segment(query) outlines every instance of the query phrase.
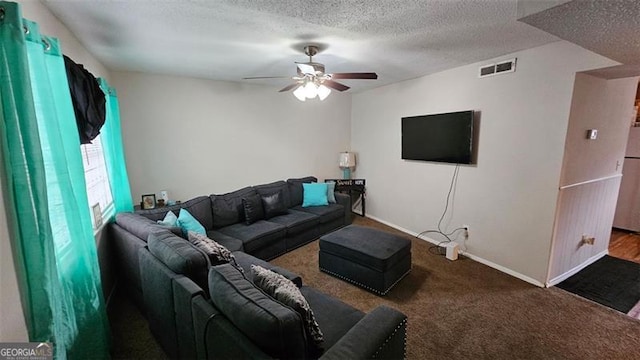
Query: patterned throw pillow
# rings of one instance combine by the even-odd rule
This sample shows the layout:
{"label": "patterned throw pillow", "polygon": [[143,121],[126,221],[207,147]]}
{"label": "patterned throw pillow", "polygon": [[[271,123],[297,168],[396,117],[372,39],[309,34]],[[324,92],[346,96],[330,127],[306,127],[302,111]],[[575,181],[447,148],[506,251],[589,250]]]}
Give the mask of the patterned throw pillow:
{"label": "patterned throw pillow", "polygon": [[243,269],[238,264],[233,254],[227,248],[204,235],[189,230],[188,235],[188,240],[197,247],[205,252],[209,258],[212,265],[217,265],[225,263],[229,263],[244,273]]}
{"label": "patterned throw pillow", "polygon": [[323,334],[307,301],[294,283],[280,274],[274,272],[257,265],[251,265],[252,272],[254,273],[254,284],[263,290],[270,296],[298,312],[302,318],[306,333],[315,351],[322,352],[322,344],[324,340]]}

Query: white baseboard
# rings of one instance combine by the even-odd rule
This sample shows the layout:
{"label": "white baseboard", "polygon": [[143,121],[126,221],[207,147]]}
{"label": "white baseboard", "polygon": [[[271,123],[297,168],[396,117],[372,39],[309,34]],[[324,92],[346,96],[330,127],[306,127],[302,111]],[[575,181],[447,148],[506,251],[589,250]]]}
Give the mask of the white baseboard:
{"label": "white baseboard", "polygon": [[608,254],[608,249],[607,249],[591,257],[581,264],[575,267],[561,275],[558,276],[550,280],[546,283],[546,286],[549,287],[553,286],[561,282],[575,274],[589,265],[593,263]]}
{"label": "white baseboard", "polygon": [[[473,260],[498,270],[512,276],[536,286],[541,287],[545,287],[545,284],[537,280],[508,268],[472,254],[466,251],[460,253]],[[417,233],[401,227],[394,224],[371,215],[367,215],[366,217],[391,227],[415,237]],[[426,237],[418,238],[437,245],[442,242]]]}

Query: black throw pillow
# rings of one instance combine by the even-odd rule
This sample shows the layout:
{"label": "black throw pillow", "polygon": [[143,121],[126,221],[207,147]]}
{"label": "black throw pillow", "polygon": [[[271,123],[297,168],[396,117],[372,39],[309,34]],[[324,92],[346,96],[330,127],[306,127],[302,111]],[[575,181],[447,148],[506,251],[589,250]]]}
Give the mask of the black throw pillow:
{"label": "black throw pillow", "polygon": [[246,224],[249,225],[255,222],[265,218],[261,197],[257,194],[253,194],[242,198],[242,202],[244,210]]}
{"label": "black throw pillow", "polygon": [[265,219],[269,219],[275,216],[287,213],[287,208],[285,204],[283,195],[282,190],[272,194],[262,196],[262,203],[264,210],[264,215]]}

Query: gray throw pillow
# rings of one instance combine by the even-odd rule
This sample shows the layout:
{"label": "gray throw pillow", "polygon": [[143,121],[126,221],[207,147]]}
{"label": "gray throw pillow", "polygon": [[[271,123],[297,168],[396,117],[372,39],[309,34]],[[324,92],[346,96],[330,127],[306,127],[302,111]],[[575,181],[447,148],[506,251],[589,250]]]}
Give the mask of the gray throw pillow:
{"label": "gray throw pillow", "polygon": [[336,183],[332,181],[331,182],[327,182],[327,198],[329,203],[335,203],[337,202],[335,196],[335,187]]}
{"label": "gray throw pillow", "polygon": [[250,265],[254,276],[253,281],[256,286],[262,289],[265,293],[291,308],[300,314],[308,337],[311,340],[310,343],[317,351],[321,352],[324,339],[322,332],[307,301],[298,288],[293,282],[281,275],[257,265]]}
{"label": "gray throw pillow", "polygon": [[204,252],[209,258],[211,265],[217,265],[227,263],[229,263],[240,270],[241,272],[245,272],[238,264],[233,254],[227,248],[204,235],[189,230],[188,235],[188,240],[193,244]]}
{"label": "gray throw pillow", "polygon": [[282,190],[276,192],[268,195],[263,195],[261,196],[264,212],[264,216],[267,220],[275,216],[285,214],[287,213],[287,206],[285,205],[284,198]]}
{"label": "gray throw pillow", "polygon": [[242,202],[245,216],[245,221],[246,225],[250,225],[255,222],[264,219],[265,217],[262,201],[262,198],[256,193],[242,198]]}

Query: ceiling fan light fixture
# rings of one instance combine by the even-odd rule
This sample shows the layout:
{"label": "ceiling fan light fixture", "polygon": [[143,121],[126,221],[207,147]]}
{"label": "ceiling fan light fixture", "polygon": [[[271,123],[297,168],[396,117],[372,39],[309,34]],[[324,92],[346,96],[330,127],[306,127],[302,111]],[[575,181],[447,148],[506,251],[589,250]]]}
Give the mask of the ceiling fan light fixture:
{"label": "ceiling fan light fixture", "polygon": [[307,98],[310,99],[315,98],[318,94],[318,87],[314,82],[310,81],[309,80],[304,87],[304,91]]}
{"label": "ceiling fan light fixture", "polygon": [[318,88],[317,92],[318,96],[321,101],[325,99],[331,93],[331,89],[322,84],[318,87]]}
{"label": "ceiling fan light fixture", "polygon": [[295,91],[293,91],[293,95],[299,100],[304,102],[305,100],[306,102],[306,94],[304,85],[301,85],[297,87]]}

